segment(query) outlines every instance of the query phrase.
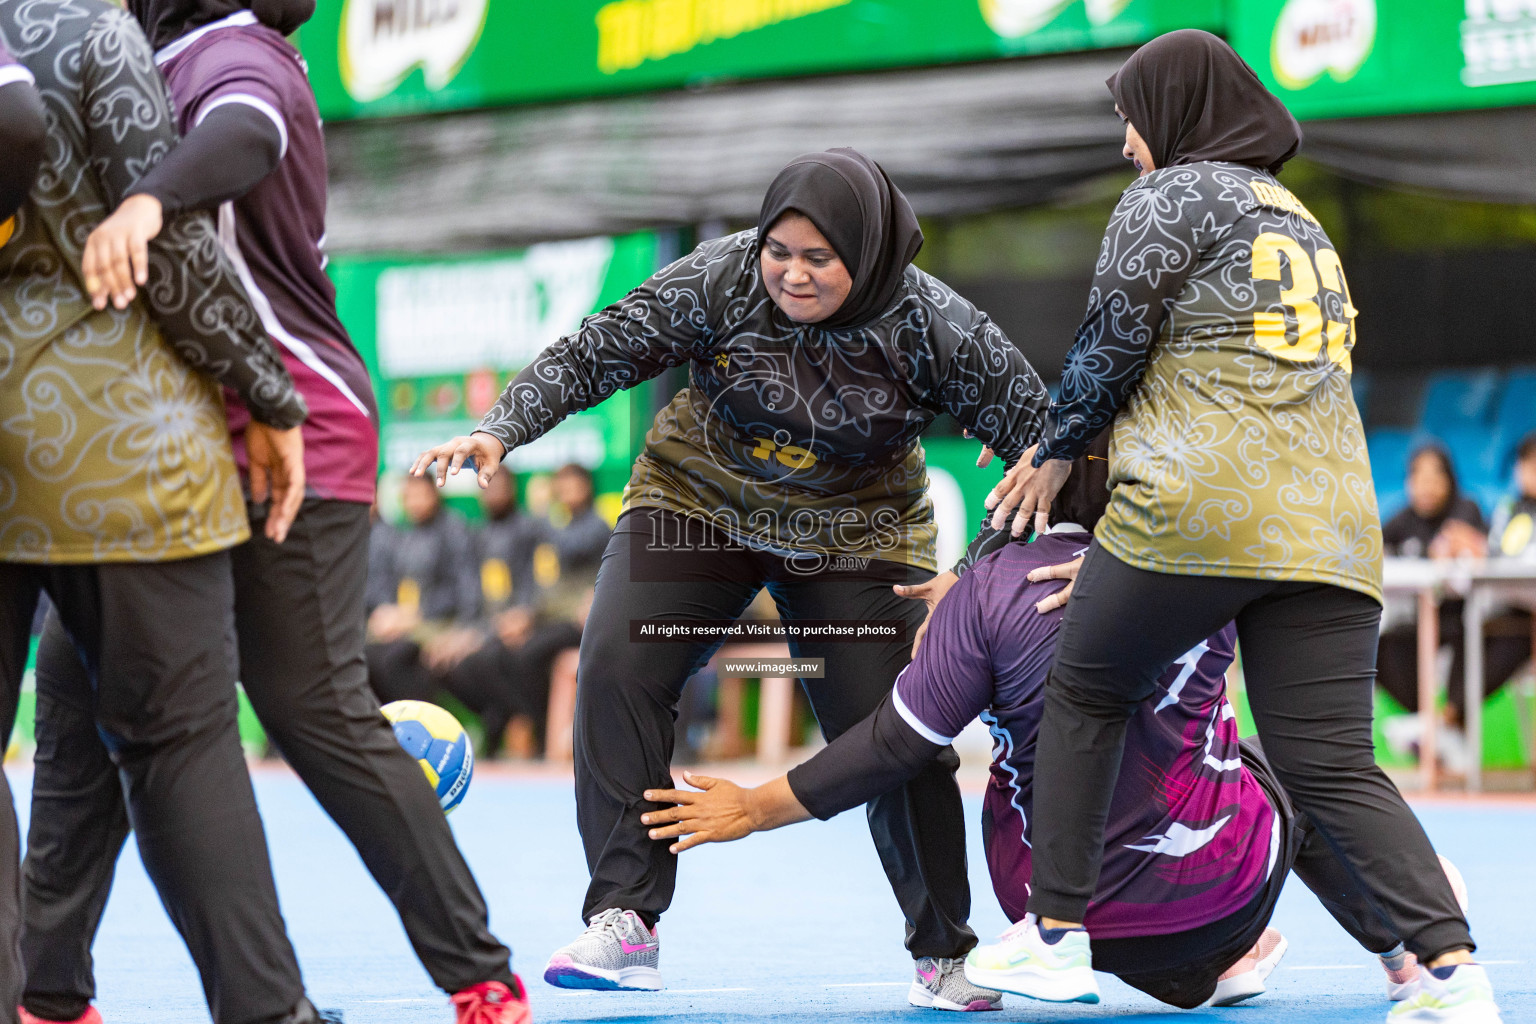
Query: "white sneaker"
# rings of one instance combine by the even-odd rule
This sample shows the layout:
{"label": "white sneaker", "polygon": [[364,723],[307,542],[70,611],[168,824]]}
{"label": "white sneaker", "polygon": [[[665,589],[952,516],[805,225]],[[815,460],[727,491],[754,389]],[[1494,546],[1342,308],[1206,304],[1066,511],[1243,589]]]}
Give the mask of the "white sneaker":
{"label": "white sneaker", "polygon": [[[1418,992],[1420,985],[1420,973],[1418,960],[1413,953],[1404,951],[1400,943],[1395,952],[1380,956],[1386,977],[1388,999],[1394,1002],[1400,1002],[1411,998]],[[1450,885],[1459,907],[1464,916],[1468,913],[1468,892],[1464,878],[1453,862],[1443,855],[1436,855]]]}
{"label": "white sneaker", "polygon": [[1475,964],[1457,965],[1448,979],[1441,980],[1431,971],[1421,966],[1419,989],[1414,995],[1393,1007],[1387,1018],[1388,1024],[1502,1024],[1502,1018],[1494,999],[1491,985],[1482,966]]}
{"label": "white sneaker", "polygon": [[974,985],[1046,1001],[1099,1003],[1100,992],[1092,970],[1089,934],[1083,929],[1052,930],[1055,934],[1048,939],[1042,932],[1035,915],[1029,913],[1025,918],[1003,933],[996,944],[979,946],[970,952],[965,963],[965,978]]}
{"label": "white sneaker", "polygon": [[1260,995],[1266,990],[1265,981],[1282,959],[1288,948],[1288,943],[1280,931],[1272,927],[1266,927],[1253,947],[1219,977],[1215,991],[1208,1004],[1216,1007],[1232,1005]]}
{"label": "white sneaker", "polygon": [[582,989],[655,991],[664,988],[659,971],[659,931],[649,930],[635,913],[629,910],[609,909],[595,916],[581,936],[552,955],[544,975],[545,982],[558,987]]}
{"label": "white sneaker", "polygon": [[915,978],[909,990],[909,1003],[914,1006],[954,1011],[982,1011],[1001,1009],[1002,992],[979,987],[966,979],[963,958],[945,958],[923,957],[914,962]]}

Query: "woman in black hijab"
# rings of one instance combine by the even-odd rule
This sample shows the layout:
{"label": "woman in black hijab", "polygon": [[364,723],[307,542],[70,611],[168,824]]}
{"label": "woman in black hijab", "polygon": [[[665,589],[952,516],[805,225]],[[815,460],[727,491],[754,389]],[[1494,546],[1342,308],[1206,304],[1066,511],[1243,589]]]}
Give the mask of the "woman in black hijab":
{"label": "woman in black hijab", "polygon": [[[1471,1006],[1464,1020],[1495,1021],[1498,1015],[1462,914],[1419,822],[1373,760],[1371,691],[1381,604],[1381,532],[1361,423],[1349,386],[1355,314],[1338,255],[1316,218],[1274,176],[1300,146],[1295,120],[1229,46],[1209,33],[1180,30],[1147,43],[1107,82],[1126,125],[1125,153],[1141,174],[1122,196],[1106,232],[1085,319],[1078,331],[1042,441],[988,498],[998,527],[1013,513],[1014,531],[1045,514],[1088,441],[1113,421],[1110,504],[1081,567],[1063,625],[1039,735],[1030,925],[969,960],[991,984],[1041,998],[1098,1000],[1081,923],[1098,877],[1104,824],[1130,712],[1169,666],[1224,623],[1236,620],[1249,698],[1266,753],[1292,800],[1349,863],[1392,929],[1426,966],[1420,989],[1392,1018],[1401,1024],[1438,1020],[1447,1006]],[[1212,820],[1188,823],[1192,831],[1224,827],[1213,807]]]}
{"label": "woman in black hijab", "polygon": [[[625,509],[604,557],[581,651],[575,740],[578,818],[593,878],[583,911],[589,930],[552,958],[546,980],[567,987],[659,988],[654,925],[672,898],[676,860],[640,824],[646,788],[670,788],[674,711],[683,682],[721,646],[709,624],[734,621],[765,586],[796,634],[787,639],[795,657],[824,659],[825,674],[802,680],[826,735],[836,735],[876,708],[907,661],[926,609],[909,597],[935,601],[955,575],[936,573],[936,534],[919,436],[939,413],[948,412],[1011,463],[1038,437],[1047,398],[1030,365],[989,319],[946,286],[911,265],[923,238],[906,199],[875,162],[851,149],[796,158],[768,186],[757,228],[705,243],[551,346],[513,380],[477,432],[423,453],[412,472],[422,474],[435,459],[440,483],[473,457],[483,487],[507,451],[535,439],[563,419],[672,366],[688,365],[690,382],[656,418],[625,492]],[[871,831],[908,922],[908,947],[921,964],[917,982],[935,997],[964,1005],[998,996],[966,986],[958,959],[976,942],[969,928],[961,810],[950,750],[914,781],[868,805]],[[846,643],[823,628],[828,619],[893,627],[873,642]],[[693,635],[654,643],[641,629],[661,622],[695,624]]]}

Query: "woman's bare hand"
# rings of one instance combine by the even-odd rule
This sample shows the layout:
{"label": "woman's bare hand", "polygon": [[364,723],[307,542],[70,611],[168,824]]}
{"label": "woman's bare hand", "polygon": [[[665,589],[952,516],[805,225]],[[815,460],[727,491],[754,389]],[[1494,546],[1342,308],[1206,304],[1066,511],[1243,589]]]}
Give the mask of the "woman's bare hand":
{"label": "woman's bare hand", "polygon": [[893,590],[897,595],[906,598],[925,601],[927,608],[927,613],[923,622],[916,630],[910,656],[915,659],[937,604],[958,580],[957,574],[952,571],[946,571],[921,584],[913,585],[894,585]]}
{"label": "woman's bare hand", "polygon": [[1038,445],[1031,447],[1005,475],[1003,479],[989,494],[984,506],[994,512],[990,523],[993,529],[1002,530],[1010,512],[1016,509],[1010,533],[1015,537],[1021,536],[1033,516],[1035,534],[1044,534],[1051,504],[1071,473],[1071,462],[1063,460],[1049,459],[1037,468],[1032,463]]}
{"label": "woman's bare hand", "polygon": [[245,430],[251,498],[258,503],[270,501],[264,534],[275,543],[283,543],[298,514],[304,498],[306,481],[303,444],[301,428],[276,429],[252,420]]}
{"label": "woman's bare hand", "polygon": [[757,819],[753,806],[752,791],[729,781],[683,772],[684,780],[701,791],[662,789],[645,791],[645,800],[674,805],[658,811],[647,812],[640,817],[643,824],[664,826],[650,829],[648,835],[653,839],[685,838],[669,847],[670,852],[677,854],[698,845],[738,840],[757,830]]}
{"label": "woman's bare hand", "polygon": [[109,299],[117,309],[126,308],[136,295],[136,289],[148,283],[148,243],[158,235],[163,225],[162,208],[159,200],[147,194],[138,194],[129,197],[91,232],[86,241],[82,256],[82,274],[93,305],[98,310],[105,309]]}
{"label": "woman's bare hand", "polygon": [[421,453],[409,472],[414,476],[423,476],[435,461],[438,487],[445,486],[448,475],[456,475],[463,466],[472,459],[480,488],[487,488],[507,450],[500,440],[488,433],[476,431],[470,435],[457,437]]}
{"label": "woman's bare hand", "polygon": [[1031,582],[1042,582],[1055,579],[1065,579],[1069,581],[1065,588],[1038,601],[1035,606],[1038,614],[1044,614],[1064,606],[1070,598],[1077,577],[1085,557],[1079,557],[1072,561],[1049,566],[1042,566],[1030,571],[1026,578]]}

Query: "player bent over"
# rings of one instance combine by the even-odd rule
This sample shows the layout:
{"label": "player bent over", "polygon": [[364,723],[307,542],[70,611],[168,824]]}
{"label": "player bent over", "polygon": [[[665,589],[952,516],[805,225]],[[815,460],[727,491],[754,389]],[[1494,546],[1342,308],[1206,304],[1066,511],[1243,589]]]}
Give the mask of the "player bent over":
{"label": "player bent over", "polygon": [[[1235,1003],[1257,995],[1286,950],[1286,940],[1268,924],[1288,871],[1295,871],[1353,937],[1382,958],[1391,999],[1407,998],[1416,988],[1417,966],[1370,908],[1344,868],[1305,818],[1293,811],[1256,745],[1239,741],[1234,711],[1226,699],[1224,674],[1233,657],[1234,628],[1229,625],[1174,663],[1153,696],[1135,708],[1106,831],[1104,870],[1087,916],[1095,943],[1070,965],[1079,977],[1103,970],[1164,1002],[1184,1008]],[[688,777],[705,791],[655,790],[645,798],[678,805],[643,816],[655,839],[687,836],[672,846],[674,852],[849,809],[909,778],[979,713],[997,742],[981,820],[988,864],[999,903],[1013,921],[1023,920],[1031,872],[1030,821],[1037,730],[1061,617],[1063,581],[1050,578],[1050,567],[1081,555],[1106,501],[1104,462],[1082,459],[1075,467],[1049,533],[1027,545],[1014,543],[975,563],[938,605],[917,655],[880,707],[807,762],[761,787],[746,790],[724,780]],[[978,947],[966,959],[965,976],[976,986],[1009,990],[1011,978],[992,961],[1008,949],[1003,945]],[[994,1009],[997,1003],[956,1001],[941,985],[917,981],[908,993],[911,1004],[951,1010]],[[940,965],[918,965],[923,978],[953,976]]]}

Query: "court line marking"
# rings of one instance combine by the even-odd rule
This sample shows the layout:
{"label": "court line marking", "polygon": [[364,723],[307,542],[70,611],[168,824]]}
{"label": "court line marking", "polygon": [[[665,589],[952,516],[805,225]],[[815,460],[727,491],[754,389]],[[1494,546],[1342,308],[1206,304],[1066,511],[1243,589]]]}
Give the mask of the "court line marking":
{"label": "court line marking", "polygon": [[711,993],[734,992],[746,992],[755,991],[755,989],[750,987],[720,987],[716,988],[676,989],[669,988],[661,990],[673,994],[694,994]]}
{"label": "court line marking", "polygon": [[430,997],[408,997],[404,998],[372,999],[360,1000],[358,1002],[369,1004],[389,1004],[438,1002],[438,999]]}
{"label": "court line marking", "polygon": [[842,983],[829,983],[824,985],[824,987],[832,988],[855,987],[905,987],[910,984],[907,982],[892,982],[882,981],[880,982]]}
{"label": "court line marking", "polygon": [[1288,967],[1291,970],[1346,970],[1365,969],[1366,965],[1354,964],[1349,964],[1345,965],[1297,965]]}

